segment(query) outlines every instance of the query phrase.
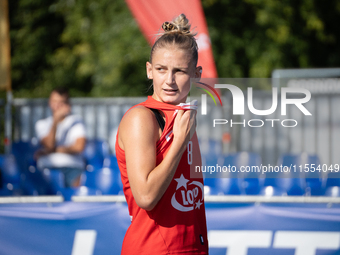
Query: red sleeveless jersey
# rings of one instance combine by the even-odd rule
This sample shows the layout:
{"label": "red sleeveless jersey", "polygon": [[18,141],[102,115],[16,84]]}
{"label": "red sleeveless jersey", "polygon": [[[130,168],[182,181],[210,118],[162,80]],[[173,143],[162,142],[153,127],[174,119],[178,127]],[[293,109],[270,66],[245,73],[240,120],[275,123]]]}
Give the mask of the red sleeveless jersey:
{"label": "red sleeveless jersey", "polygon": [[[201,157],[196,132],[187,146],[187,150],[183,154],[174,176],[167,190],[154,208],[150,211],[146,211],[138,206],[132,194],[127,174],[125,155],[124,151],[118,146],[118,133],[115,147],[118,164],[120,169],[124,192],[127,201],[130,217],[132,221],[130,226],[127,231],[123,242],[122,251],[122,255],[143,254],[208,254],[208,244],[205,212],[203,179],[201,173],[197,176],[190,175],[190,167],[194,168],[195,165],[201,165]],[[156,145],[157,151],[156,164],[159,165],[165,156],[172,142],[172,130],[177,110],[183,108],[157,101],[150,96],[146,101],[138,105],[159,110],[164,113],[166,120],[164,130],[159,140]]]}

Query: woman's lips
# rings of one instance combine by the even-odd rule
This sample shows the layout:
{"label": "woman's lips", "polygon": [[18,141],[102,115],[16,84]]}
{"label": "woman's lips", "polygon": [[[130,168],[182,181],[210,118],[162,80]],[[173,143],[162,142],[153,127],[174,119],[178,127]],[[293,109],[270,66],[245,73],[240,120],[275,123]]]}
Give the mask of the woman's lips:
{"label": "woman's lips", "polygon": [[177,93],[178,89],[164,89],[162,90],[166,93],[165,94],[169,95],[173,95]]}

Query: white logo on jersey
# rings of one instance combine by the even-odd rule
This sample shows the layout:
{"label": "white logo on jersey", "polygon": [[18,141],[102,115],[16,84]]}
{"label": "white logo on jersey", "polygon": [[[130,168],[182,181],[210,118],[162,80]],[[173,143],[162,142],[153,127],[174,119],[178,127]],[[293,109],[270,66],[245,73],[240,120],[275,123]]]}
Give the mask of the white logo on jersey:
{"label": "white logo on jersey", "polygon": [[171,138],[171,134],[173,133],[172,129],[170,132],[169,130],[169,133],[165,136],[167,141],[168,143]]}
{"label": "white logo on jersey", "polygon": [[[184,177],[182,173],[180,177],[175,179],[177,183],[176,191],[173,195],[171,201],[172,206],[176,209],[180,211],[185,212],[191,211],[195,209],[200,209],[200,207],[203,203],[204,197],[204,187],[202,183],[197,181],[193,181],[189,183],[188,184],[189,180]],[[182,203],[179,203],[176,198],[176,193],[177,195],[179,191],[180,192],[180,196],[182,199]],[[202,194],[201,198],[198,198],[199,194],[199,188]],[[184,187],[184,190],[179,188]],[[190,188],[192,189],[187,189]]]}

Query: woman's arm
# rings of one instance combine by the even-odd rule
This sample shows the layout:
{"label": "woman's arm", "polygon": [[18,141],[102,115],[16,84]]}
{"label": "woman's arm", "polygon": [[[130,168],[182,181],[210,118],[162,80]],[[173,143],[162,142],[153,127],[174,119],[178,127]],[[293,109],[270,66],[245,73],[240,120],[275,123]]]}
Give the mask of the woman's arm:
{"label": "woman's arm", "polygon": [[119,145],[125,152],[127,172],[131,188],[132,193],[138,206],[146,210],[152,210],[166,191],[175,173],[180,160],[189,140],[194,132],[195,127],[194,123],[196,112],[190,110],[185,112],[182,110],[179,111],[175,119],[173,130],[173,141],[166,156],[160,164],[156,167],[156,143],[159,138],[159,126],[152,112],[146,108],[141,106],[132,109],[126,114],[121,123],[119,129],[119,135],[118,139]]}

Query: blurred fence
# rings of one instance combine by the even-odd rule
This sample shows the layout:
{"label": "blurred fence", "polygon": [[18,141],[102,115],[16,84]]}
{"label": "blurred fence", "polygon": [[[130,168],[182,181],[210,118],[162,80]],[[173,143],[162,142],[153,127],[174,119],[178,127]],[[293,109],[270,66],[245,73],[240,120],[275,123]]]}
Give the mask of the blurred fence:
{"label": "blurred fence", "polygon": [[[130,107],[145,100],[145,98],[71,98],[72,112],[83,117],[86,128],[88,139],[100,139],[110,141],[115,135],[116,130],[123,115]],[[13,103],[14,111],[14,124],[13,140],[16,141],[18,140],[27,141],[35,137],[35,132],[34,127],[36,122],[40,119],[51,116],[51,112],[48,106],[48,99],[14,99]]]}
{"label": "blurred fence", "polygon": [[[306,116],[295,106],[287,106],[287,116],[281,116],[281,101],[279,96],[277,109],[272,115],[266,116],[253,115],[245,106],[245,115],[232,115],[232,99],[230,93],[222,98],[223,108],[218,108],[208,100],[207,115],[203,116],[198,111],[197,118],[198,124],[197,128],[198,136],[202,142],[201,149],[203,154],[213,150],[226,153],[241,151],[255,152],[261,155],[263,164],[276,164],[278,157],[285,153],[299,153],[306,152],[310,154],[318,154],[322,163],[329,164],[339,163],[340,159],[340,107],[340,94],[314,94],[309,102],[304,105],[313,116]],[[116,131],[120,121],[125,112],[132,106],[145,100],[145,98],[73,98],[71,101],[73,113],[81,115],[85,122],[88,139],[100,139],[107,140],[113,150]],[[37,120],[50,116],[47,99],[13,99],[13,141],[20,140],[27,141],[35,136],[34,126]],[[253,104],[256,109],[269,109],[272,104],[272,93],[264,91],[256,91],[253,95]],[[296,127],[283,127],[281,121],[285,119],[294,119],[298,123]],[[213,119],[226,119],[229,123],[213,127]],[[261,127],[250,127],[247,121],[252,120],[251,125],[261,125],[260,119],[265,124]],[[211,144],[203,141],[215,141],[215,147],[211,148]],[[231,119],[235,122],[241,123],[230,126]],[[222,139],[226,134],[230,139]]]}

